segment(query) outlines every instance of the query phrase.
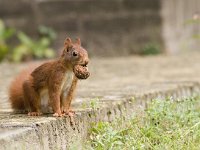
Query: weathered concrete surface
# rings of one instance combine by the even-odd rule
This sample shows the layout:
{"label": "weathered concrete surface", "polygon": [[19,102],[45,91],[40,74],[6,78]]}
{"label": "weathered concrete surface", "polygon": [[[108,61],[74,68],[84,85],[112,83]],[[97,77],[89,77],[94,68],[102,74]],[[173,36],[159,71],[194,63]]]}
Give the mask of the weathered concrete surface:
{"label": "weathered concrete surface", "polygon": [[91,123],[102,120],[107,121],[111,121],[120,117],[128,118],[134,113],[141,112],[152,98],[161,98],[170,97],[179,98],[191,96],[195,94],[200,94],[200,53],[195,55],[185,55],[177,57],[173,56],[156,56],[142,58],[140,57],[127,57],[98,59],[93,59],[90,64],[91,76],[88,80],[80,82],[77,93],[77,97],[73,104],[74,109],[78,112],[75,119],[76,125],[71,126],[69,122],[69,118],[57,118],[51,117],[51,114],[47,114],[40,117],[29,117],[23,114],[14,114],[11,112],[7,94],[7,88],[11,80],[16,73],[28,64],[18,65],[12,65],[4,64],[0,65],[0,116],[0,149],[68,149],[70,144],[81,146],[80,142],[86,137]]}

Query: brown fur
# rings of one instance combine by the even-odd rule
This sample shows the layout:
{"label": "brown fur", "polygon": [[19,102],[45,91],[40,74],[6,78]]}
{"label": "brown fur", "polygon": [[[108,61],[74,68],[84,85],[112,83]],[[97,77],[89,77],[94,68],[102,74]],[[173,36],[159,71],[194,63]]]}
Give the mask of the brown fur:
{"label": "brown fur", "polygon": [[[40,115],[43,110],[41,110],[41,103],[42,99],[41,95],[42,91],[47,89],[49,99],[48,103],[52,108],[55,116],[62,116],[65,112],[67,115],[70,111],[71,102],[73,98],[74,92],[77,84],[78,78],[73,72],[73,68],[78,65],[84,68],[88,63],[88,58],[87,51],[81,47],[80,38],[74,43],[72,43],[71,39],[67,38],[65,41],[64,49],[61,57],[56,60],[44,63],[35,69],[31,68],[20,73],[11,84],[9,92],[11,104],[13,109],[18,110],[27,110],[29,115],[35,116]],[[67,89],[67,95],[65,94]]]}
{"label": "brown fur", "polygon": [[30,73],[34,70],[35,66],[30,66],[29,69],[24,70],[20,72],[20,73],[11,83],[11,85],[9,91],[9,99],[11,100],[11,104],[12,108],[14,108],[16,110],[25,110],[25,107],[23,102],[24,102],[23,88],[22,86],[24,81],[29,78]]}

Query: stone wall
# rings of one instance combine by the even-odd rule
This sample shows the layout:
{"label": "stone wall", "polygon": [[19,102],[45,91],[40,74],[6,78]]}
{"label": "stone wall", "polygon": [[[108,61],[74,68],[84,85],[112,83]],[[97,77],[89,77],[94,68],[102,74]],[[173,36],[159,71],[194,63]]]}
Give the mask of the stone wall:
{"label": "stone wall", "polygon": [[148,43],[154,43],[158,44],[162,47],[161,23],[160,10],[160,0],[31,0],[5,0],[0,0],[0,18],[3,18],[7,25],[17,27],[17,29],[21,29],[33,36],[35,35],[39,25],[45,25],[51,27],[57,31],[58,37],[55,43],[55,47],[57,48],[61,46],[66,36],[76,37],[77,36],[81,37],[83,45],[89,50],[90,55],[101,56],[114,56],[127,55],[137,53]]}
{"label": "stone wall", "polygon": [[198,36],[200,35],[200,20],[199,16],[198,16],[200,12],[200,1],[198,0],[162,0],[162,7],[161,11],[163,24],[163,36],[165,43],[165,47],[168,52],[172,54],[177,54],[181,52],[185,52],[198,51],[200,47],[199,40],[196,38],[194,38],[195,35]]}
{"label": "stone wall", "polygon": [[161,49],[166,50],[170,53],[178,53],[181,51],[194,50],[199,47],[197,41],[191,36],[195,33],[199,33],[199,29],[198,25],[187,23],[187,20],[191,19],[200,6],[200,0],[119,0],[13,0],[0,0],[0,17],[5,21],[8,26],[13,26],[20,30],[22,30],[33,36],[36,36],[38,25],[45,25],[54,29],[58,33],[58,37],[55,43],[55,48],[60,49],[66,36],[75,37],[80,37],[84,46],[88,49],[90,55],[101,56],[118,56],[123,55],[136,54],[147,45],[150,44],[158,45]]}

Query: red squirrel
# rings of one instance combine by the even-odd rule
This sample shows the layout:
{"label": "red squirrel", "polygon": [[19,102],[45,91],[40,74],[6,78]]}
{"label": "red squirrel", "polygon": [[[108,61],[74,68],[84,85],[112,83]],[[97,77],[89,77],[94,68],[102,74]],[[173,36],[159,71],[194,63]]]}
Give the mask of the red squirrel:
{"label": "red squirrel", "polygon": [[79,38],[73,43],[70,38],[67,38],[64,43],[64,48],[61,55],[58,59],[45,63],[35,68],[30,68],[21,72],[10,85],[9,93],[9,97],[11,105],[14,110],[23,110],[28,111],[28,115],[33,116],[37,116],[41,115],[45,108],[51,107],[53,111],[53,116],[59,117],[65,115],[73,115],[73,111],[69,109],[72,101],[78,80],[79,79],[87,79],[90,74],[88,71],[87,67],[89,60],[87,51],[81,46],[81,42]]}

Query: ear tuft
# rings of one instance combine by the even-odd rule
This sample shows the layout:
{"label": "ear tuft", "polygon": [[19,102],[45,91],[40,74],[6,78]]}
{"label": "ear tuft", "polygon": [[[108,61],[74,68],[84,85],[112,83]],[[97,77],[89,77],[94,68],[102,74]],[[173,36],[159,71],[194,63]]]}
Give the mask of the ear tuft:
{"label": "ear tuft", "polygon": [[71,39],[70,38],[66,38],[64,42],[65,47],[66,46],[70,46],[72,43]]}
{"label": "ear tuft", "polygon": [[81,45],[81,41],[80,38],[76,38],[76,44]]}

